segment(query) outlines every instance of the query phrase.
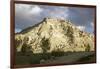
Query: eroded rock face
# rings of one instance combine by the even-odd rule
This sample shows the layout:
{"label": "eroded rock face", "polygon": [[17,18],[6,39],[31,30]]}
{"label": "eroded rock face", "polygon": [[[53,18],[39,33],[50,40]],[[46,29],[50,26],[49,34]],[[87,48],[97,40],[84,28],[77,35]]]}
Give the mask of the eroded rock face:
{"label": "eroded rock face", "polygon": [[69,52],[87,51],[94,51],[94,36],[88,33],[81,31],[74,25],[71,24],[73,23],[69,22],[71,21],[58,19],[50,18],[45,18],[41,23],[32,27],[30,27],[26,29],[25,29],[18,34],[15,35],[16,49],[17,52],[28,52],[32,51],[32,53],[47,53],[45,52],[49,53],[54,51]]}

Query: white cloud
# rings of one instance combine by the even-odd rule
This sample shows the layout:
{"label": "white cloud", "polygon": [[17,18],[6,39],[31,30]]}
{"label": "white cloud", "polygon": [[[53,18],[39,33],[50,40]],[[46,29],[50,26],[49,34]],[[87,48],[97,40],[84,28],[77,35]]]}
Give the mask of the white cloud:
{"label": "white cloud", "polygon": [[30,5],[24,4],[15,4],[15,7],[16,13],[20,12],[24,12],[24,13],[29,11]]}
{"label": "white cloud", "polygon": [[[28,5],[28,4],[15,4],[15,17],[16,17],[17,25],[16,25],[17,26],[17,25],[20,25],[20,23],[22,23],[22,25],[25,25],[26,28],[26,25],[28,25],[28,24],[25,25],[25,22],[28,22],[29,23],[29,26],[35,23],[35,22],[37,23],[37,22],[40,22],[37,20],[38,18],[37,17],[40,16],[40,13],[44,10],[42,8],[40,8],[40,6],[37,5]],[[34,23],[33,22],[34,22]]]}
{"label": "white cloud", "polygon": [[50,16],[53,17],[64,19],[65,19],[69,16],[64,12],[61,12],[57,14],[56,13],[56,12],[52,13],[51,12]]}
{"label": "white cloud", "polygon": [[23,4],[15,4],[16,11],[16,15],[17,13],[25,16],[26,15],[27,16],[40,14],[42,11],[42,10],[39,6],[35,5],[31,5]]}
{"label": "white cloud", "polygon": [[82,31],[86,30],[85,29],[85,26],[78,26],[76,27]]}
{"label": "white cloud", "polygon": [[[87,28],[88,27],[83,25],[86,25],[82,23],[84,22],[85,23],[87,23],[87,20],[85,20],[85,22],[84,21],[81,23],[80,24],[80,20],[82,20],[80,16],[79,15],[81,14],[77,13],[77,12],[76,9],[75,9],[71,8],[71,9],[69,7],[59,6],[60,7],[56,6],[52,6],[44,5],[46,6],[42,5],[35,5],[21,4],[16,4],[15,6],[16,8],[15,13],[16,11],[15,17],[16,15],[16,23],[17,21],[16,27],[21,28],[23,27],[19,25],[24,25],[23,28],[29,27],[27,26],[29,25],[30,26],[40,22],[40,20],[41,22],[43,18],[48,17],[58,18],[63,19],[68,19],[66,18],[71,19],[72,19],[73,22],[78,24],[75,25],[78,25],[77,28],[83,31],[87,30],[88,29],[90,29],[88,30],[90,33],[90,30],[91,29]],[[93,26],[93,22],[92,21],[88,21],[91,22],[91,28]],[[89,17],[88,14],[87,16]],[[72,9],[74,10],[70,10]],[[76,12],[74,12],[75,10]],[[78,18],[78,22],[77,20]]]}
{"label": "white cloud", "polygon": [[[47,15],[50,17],[56,18],[65,19],[70,15],[68,14],[69,10],[68,7],[64,7],[52,6],[55,8],[49,9],[49,7],[44,10],[44,11],[48,11],[46,12],[50,14]],[[46,14],[47,13],[45,13],[45,14]]]}
{"label": "white cloud", "polygon": [[49,7],[45,9],[44,8],[40,8],[40,6],[36,5],[20,4],[16,4],[15,7],[16,7],[16,11],[15,11],[17,16],[20,17],[27,19],[30,19],[28,20],[35,18],[33,17],[37,16],[35,17],[40,16],[42,15],[39,13],[44,12],[44,16],[42,17],[47,16],[56,18],[55,17],[57,18],[64,19],[66,19],[67,18],[69,14],[68,15],[69,9],[68,7],[62,7],[50,6],[54,8],[55,9],[50,9]]}
{"label": "white cloud", "polygon": [[65,7],[56,7],[55,10],[51,11],[53,10],[51,10],[49,15],[52,17],[61,18],[59,19],[64,19],[68,18],[68,15],[69,9]]}
{"label": "white cloud", "polygon": [[90,23],[93,28],[94,26],[94,22],[92,22]]}
{"label": "white cloud", "polygon": [[33,7],[29,13],[32,14],[38,14],[43,11],[39,6],[34,6],[34,9]]}
{"label": "white cloud", "polygon": [[17,28],[15,28],[15,31],[16,33],[21,31],[21,29]]}

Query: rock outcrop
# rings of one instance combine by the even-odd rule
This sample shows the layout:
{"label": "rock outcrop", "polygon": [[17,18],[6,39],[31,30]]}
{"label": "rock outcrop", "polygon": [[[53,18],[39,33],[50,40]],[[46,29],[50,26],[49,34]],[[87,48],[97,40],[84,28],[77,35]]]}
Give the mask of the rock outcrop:
{"label": "rock outcrop", "polygon": [[94,37],[93,35],[80,30],[68,20],[65,20],[53,18],[45,18],[42,22],[38,24],[23,30],[19,33],[15,35],[15,39],[16,49],[17,52],[26,52],[26,53],[31,51],[33,53],[50,53],[55,51],[55,52],[59,51],[60,52],[72,52],[87,51],[94,51]]}

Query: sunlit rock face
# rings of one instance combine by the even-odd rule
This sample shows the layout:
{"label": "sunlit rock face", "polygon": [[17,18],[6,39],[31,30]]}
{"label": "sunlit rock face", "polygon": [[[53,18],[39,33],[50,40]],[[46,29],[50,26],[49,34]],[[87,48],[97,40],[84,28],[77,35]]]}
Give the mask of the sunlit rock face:
{"label": "sunlit rock face", "polygon": [[59,19],[53,18],[45,18],[42,22],[38,24],[31,27],[25,29],[19,33],[15,35],[15,39],[16,49],[17,52],[26,52],[26,53],[31,51],[33,53],[50,53],[55,51],[55,52],[59,51],[57,52],[72,52],[87,51],[94,51],[94,37],[93,35],[80,30],[68,20]]}

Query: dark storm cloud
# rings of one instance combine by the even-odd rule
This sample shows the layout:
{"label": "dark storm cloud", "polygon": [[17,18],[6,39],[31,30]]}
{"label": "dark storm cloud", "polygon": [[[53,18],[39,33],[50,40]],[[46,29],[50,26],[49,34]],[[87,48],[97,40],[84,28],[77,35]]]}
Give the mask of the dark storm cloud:
{"label": "dark storm cloud", "polygon": [[57,17],[55,18],[66,19],[68,16],[68,7],[63,7],[51,6],[40,6],[43,10],[44,8],[44,12],[41,13],[41,16],[50,17],[55,17],[53,18]]}
{"label": "dark storm cloud", "polygon": [[19,4],[14,5],[16,6],[15,15],[15,28],[22,29],[26,28],[39,22],[40,22],[41,19],[40,16],[39,16],[42,11],[42,9],[35,5],[31,5]]}
{"label": "dark storm cloud", "polygon": [[[83,25],[91,25],[89,24],[94,21],[94,14],[93,16],[94,12],[93,9],[89,8],[77,8],[73,7],[75,8],[69,8],[69,12],[70,10],[69,15],[69,19],[75,23],[76,25],[80,25],[78,24]],[[89,22],[90,22],[90,23],[89,23]]]}
{"label": "dark storm cloud", "polygon": [[15,7],[16,7],[15,16],[15,28],[18,29],[23,29],[33,25],[42,21],[44,18],[49,17],[55,17],[64,19],[69,15],[66,14],[68,10],[67,9],[66,7],[62,7],[50,6],[46,6],[40,5],[42,6],[32,5],[18,4],[16,4]]}
{"label": "dark storm cloud", "polygon": [[94,9],[92,8],[85,8],[69,7],[63,7],[55,6],[39,5],[30,5],[20,4],[16,4],[15,7],[16,7],[15,14],[15,26],[16,30],[23,29],[33,25],[42,21],[43,19],[44,18],[49,17],[56,18],[54,17],[62,19],[67,19],[71,20],[72,24],[73,23],[80,29],[90,33],[93,32],[93,26],[90,24],[94,22]]}
{"label": "dark storm cloud", "polygon": [[94,23],[94,9],[92,8],[77,8],[73,7],[75,8],[69,8],[70,13],[69,11],[69,17],[68,17],[72,22],[73,23],[78,26],[78,25],[83,26],[85,27],[85,31],[91,33],[93,33],[94,29],[94,27],[90,25],[92,24],[90,23]]}

